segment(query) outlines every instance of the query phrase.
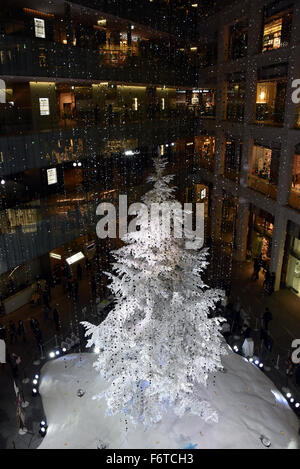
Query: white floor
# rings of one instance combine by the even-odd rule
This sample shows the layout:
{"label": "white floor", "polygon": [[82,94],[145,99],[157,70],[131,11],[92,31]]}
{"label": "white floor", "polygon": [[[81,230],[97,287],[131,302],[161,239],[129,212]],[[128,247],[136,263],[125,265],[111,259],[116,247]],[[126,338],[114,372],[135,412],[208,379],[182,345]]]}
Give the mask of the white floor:
{"label": "white floor", "polygon": [[[47,434],[40,445],[40,449],[62,448],[91,449],[103,444],[112,449],[131,448],[167,449],[202,448],[252,448],[264,449],[261,439],[262,435],[271,442],[271,448],[300,448],[300,442],[298,434],[299,422],[282,395],[265,375],[256,367],[234,353],[230,353],[223,361],[226,372],[218,374],[215,379],[211,379],[208,388],[201,388],[201,393],[205,400],[209,400],[218,413],[220,423],[206,423],[198,417],[187,414],[180,420],[170,411],[160,423],[148,430],[141,427],[130,427],[126,433],[124,418],[106,416],[106,405],[104,400],[98,401],[92,398],[104,388],[104,382],[92,367],[95,355],[91,354],[69,355],[49,362],[43,367],[40,390],[48,424]],[[80,398],[77,394],[80,388],[86,393]]]}

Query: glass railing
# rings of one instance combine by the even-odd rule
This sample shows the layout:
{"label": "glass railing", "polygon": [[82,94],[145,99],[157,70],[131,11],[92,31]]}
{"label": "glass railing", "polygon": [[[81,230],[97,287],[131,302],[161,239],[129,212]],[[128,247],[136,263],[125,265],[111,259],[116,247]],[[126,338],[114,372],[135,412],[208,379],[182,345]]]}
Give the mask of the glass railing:
{"label": "glass railing", "polygon": [[186,58],[176,56],[172,58],[164,53],[150,57],[137,56],[130,53],[125,53],[121,50],[112,50],[82,49],[78,47],[41,40],[6,36],[0,39],[0,75],[43,77],[75,78],[143,83],[162,83],[170,85],[194,85],[196,80],[196,66]]}
{"label": "glass railing", "polygon": [[[151,158],[141,163],[135,186],[133,182],[134,176],[130,180],[123,174],[115,174],[107,184],[106,191],[101,183],[96,184],[93,189],[87,190],[83,187],[77,187],[75,193],[53,195],[46,199],[39,199],[36,204],[32,203],[11,209],[9,214],[8,209],[0,212],[1,227],[0,232],[0,274],[17,266],[43,255],[56,248],[88,233],[95,232],[97,220],[96,209],[98,204],[102,202],[116,202],[120,193],[128,193],[128,203],[141,200],[141,196],[145,191],[144,181],[152,168]],[[182,175],[182,155],[175,153],[169,167]],[[15,217],[13,211],[18,212]],[[27,217],[26,211],[30,212]]]}
{"label": "glass railing", "polygon": [[257,104],[256,107],[256,123],[262,123],[266,125],[269,125],[282,126],[284,121],[284,107],[280,108],[275,108],[266,104]]}
{"label": "glass railing", "polygon": [[134,123],[141,123],[150,120],[188,119],[195,117],[214,117],[214,111],[201,112],[201,109],[183,108],[168,108],[164,110],[156,110],[151,108],[135,111],[131,109],[122,109],[118,108],[110,110],[103,110],[96,108],[96,104],[91,101],[88,105],[90,111],[78,112],[75,116],[71,116],[52,114],[45,124],[42,118],[36,119],[33,123],[33,113],[31,109],[22,109],[16,106],[6,105],[0,104],[0,135],[11,135],[24,134],[24,132],[35,132],[64,129],[78,128],[90,126],[110,127],[115,126],[125,126]]}

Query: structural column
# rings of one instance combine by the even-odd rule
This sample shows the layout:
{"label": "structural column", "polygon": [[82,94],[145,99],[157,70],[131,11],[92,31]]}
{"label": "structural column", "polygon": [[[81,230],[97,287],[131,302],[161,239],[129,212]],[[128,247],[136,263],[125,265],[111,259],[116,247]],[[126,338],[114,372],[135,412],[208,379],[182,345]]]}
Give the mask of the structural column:
{"label": "structural column", "polygon": [[284,251],[287,229],[287,221],[284,214],[282,210],[279,209],[275,216],[274,230],[273,234],[271,259],[270,266],[270,273],[275,274],[275,282],[274,287],[277,292],[280,288],[281,278],[282,264],[283,266]]}
{"label": "structural column", "polygon": [[238,261],[246,261],[247,249],[248,229],[249,225],[250,205],[246,199],[241,198],[239,201],[238,213],[236,230],[235,243],[234,259]]}

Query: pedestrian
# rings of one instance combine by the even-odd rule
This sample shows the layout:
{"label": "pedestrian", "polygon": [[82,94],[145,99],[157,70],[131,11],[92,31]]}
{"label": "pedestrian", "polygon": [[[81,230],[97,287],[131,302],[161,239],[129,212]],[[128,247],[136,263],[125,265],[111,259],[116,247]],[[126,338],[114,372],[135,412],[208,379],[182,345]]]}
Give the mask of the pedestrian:
{"label": "pedestrian", "polygon": [[40,329],[40,326],[38,320],[36,318],[32,317],[30,320],[30,326],[34,335],[35,335],[37,329]]}
{"label": "pedestrian", "polygon": [[267,307],[263,316],[263,326],[266,332],[267,331],[268,331],[270,321],[274,320],[271,312],[268,307]]}
{"label": "pedestrian", "polygon": [[27,342],[26,337],[25,327],[23,321],[21,320],[19,320],[18,325],[18,336],[19,334],[20,338],[23,338],[23,342],[25,343]]}
{"label": "pedestrian", "polygon": [[49,305],[45,305],[44,310],[44,317],[45,321],[48,321],[49,319],[49,315],[51,311],[51,309]]}
{"label": "pedestrian", "polygon": [[35,332],[35,337],[39,353],[42,353],[43,351],[44,346],[43,341],[42,333],[40,329],[38,327]]}
{"label": "pedestrian", "polygon": [[53,313],[53,318],[55,325],[57,331],[59,331],[60,327],[60,323],[59,314],[57,308],[54,308]]}
{"label": "pedestrian", "polygon": [[17,342],[17,332],[15,323],[11,320],[9,323],[9,330],[10,340],[10,344],[12,344]]}
{"label": "pedestrian", "polygon": [[16,383],[18,383],[19,379],[19,365],[21,362],[21,358],[17,355],[14,353],[13,353],[9,355],[9,363],[11,367],[13,377]]}
{"label": "pedestrian", "polygon": [[81,281],[82,277],[82,268],[80,264],[81,263],[78,263],[77,268],[77,277],[78,281]]}

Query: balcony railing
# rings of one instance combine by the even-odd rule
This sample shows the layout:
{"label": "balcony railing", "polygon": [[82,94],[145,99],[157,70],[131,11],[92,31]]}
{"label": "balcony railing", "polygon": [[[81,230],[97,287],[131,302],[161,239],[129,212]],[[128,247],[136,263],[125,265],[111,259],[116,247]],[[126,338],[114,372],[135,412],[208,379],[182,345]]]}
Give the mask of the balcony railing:
{"label": "balcony railing", "polygon": [[256,123],[262,123],[268,125],[282,126],[284,121],[284,108],[277,109],[266,104],[257,104],[256,107]]}
{"label": "balcony railing", "polygon": [[300,190],[299,190],[292,188],[290,195],[289,204],[292,208],[294,208],[298,210],[300,210]]}
{"label": "balcony railing", "polygon": [[126,54],[121,51],[110,51],[106,50],[100,51],[93,49],[81,49],[75,46],[66,45],[52,42],[33,39],[9,37],[0,40],[0,75],[5,75],[56,78],[54,77],[66,78],[87,79],[117,81],[140,83],[159,83],[171,85],[195,85],[196,77],[196,67],[186,60],[172,59],[168,56],[147,58]]}
{"label": "balcony railing", "polygon": [[[40,208],[36,212],[35,220],[28,223],[24,222],[12,227],[6,211],[0,212],[1,227],[0,232],[0,274],[26,262],[48,253],[53,249],[72,241],[86,234],[95,233],[96,225],[98,218],[96,214],[97,205],[105,200],[107,202],[116,200],[121,190],[122,185],[126,184],[128,199],[129,204],[139,199],[145,192],[146,187],[144,181],[150,170],[151,159],[143,161],[138,174],[139,178],[138,185],[134,185],[126,180],[126,175],[123,176],[122,184],[114,189],[115,181],[119,180],[118,176],[107,182],[107,186],[110,190],[104,191],[103,183],[99,183],[93,187],[93,191],[84,191],[83,187],[76,189],[76,193],[65,195],[56,195],[51,198],[40,200]],[[171,166],[175,173],[184,176],[181,165],[183,156],[179,153],[174,156]],[[29,204],[27,209],[31,210],[32,204]]]}
{"label": "balcony railing", "polygon": [[11,174],[15,174],[33,168],[44,168],[65,162],[88,158],[92,151],[96,154],[101,154],[106,141],[135,139],[139,140],[139,146],[143,146],[173,142],[179,138],[193,136],[196,131],[198,120],[188,113],[178,116],[174,115],[163,119],[145,119],[120,125],[116,123],[109,126],[90,122],[89,125],[75,126],[71,128],[49,130],[38,133],[31,133],[8,137],[0,137],[0,176],[4,177]]}
{"label": "balcony railing", "polygon": [[276,200],[277,198],[277,194],[278,188],[276,184],[272,183],[269,181],[258,177],[253,175],[250,175],[248,181],[248,187],[271,198]]}

